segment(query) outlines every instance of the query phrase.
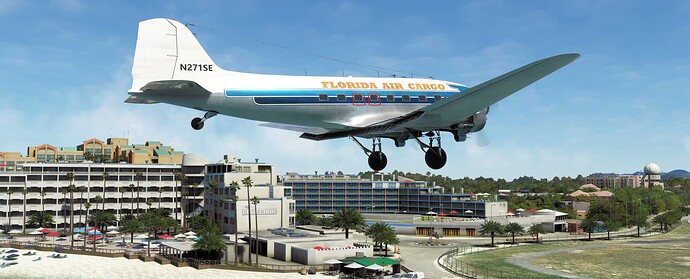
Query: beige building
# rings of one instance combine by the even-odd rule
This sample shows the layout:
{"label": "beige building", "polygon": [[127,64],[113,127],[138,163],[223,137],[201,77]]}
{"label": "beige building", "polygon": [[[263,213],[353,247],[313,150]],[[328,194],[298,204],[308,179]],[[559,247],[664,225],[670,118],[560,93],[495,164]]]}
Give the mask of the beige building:
{"label": "beige building", "polygon": [[21,171],[23,163],[35,162],[37,158],[33,157],[26,157],[22,156],[19,152],[0,152],[0,172],[4,172]]}
{"label": "beige building", "polygon": [[585,183],[592,184],[602,189],[610,189],[623,188],[630,187],[635,188],[640,186],[642,177],[638,175],[597,175],[585,177]]}

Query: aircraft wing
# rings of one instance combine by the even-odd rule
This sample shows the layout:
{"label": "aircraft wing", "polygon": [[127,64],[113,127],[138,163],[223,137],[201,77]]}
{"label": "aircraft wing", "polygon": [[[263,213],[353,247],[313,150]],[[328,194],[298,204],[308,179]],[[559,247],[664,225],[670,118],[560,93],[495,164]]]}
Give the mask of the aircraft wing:
{"label": "aircraft wing", "polygon": [[392,119],[383,123],[360,128],[356,128],[319,134],[303,133],[300,138],[316,140],[332,139],[350,136],[388,136],[403,132],[407,129],[426,131],[440,129],[447,129],[477,112],[482,110],[572,62],[581,55],[575,53],[557,55],[533,62],[471,88],[463,92],[437,102],[403,116]]}
{"label": "aircraft wing", "polygon": [[151,81],[141,88],[139,92],[129,92],[130,96],[125,101],[126,103],[143,104],[154,104],[159,102],[155,100],[155,96],[160,95],[183,96],[207,96],[211,94],[211,92],[207,90],[197,83],[193,81],[185,80],[162,80],[158,81]]}

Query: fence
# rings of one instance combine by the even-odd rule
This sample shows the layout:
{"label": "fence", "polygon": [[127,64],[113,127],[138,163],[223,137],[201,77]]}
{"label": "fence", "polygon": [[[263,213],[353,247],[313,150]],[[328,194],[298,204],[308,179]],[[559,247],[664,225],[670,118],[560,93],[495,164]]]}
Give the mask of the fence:
{"label": "fence", "polygon": [[[511,243],[512,237],[505,238],[501,235],[500,240],[506,240],[506,244],[501,244],[494,247],[478,247],[467,245],[457,246],[444,253],[437,259],[440,266],[449,272],[462,277],[481,279],[496,278],[529,278],[542,277],[542,274],[514,273],[486,268],[480,268],[464,262],[457,258],[458,255],[464,255],[492,250],[510,248],[515,246],[522,242],[535,242],[536,238],[532,238],[516,237],[516,244]],[[590,239],[590,235],[589,234],[567,235],[558,234],[554,235],[544,234],[539,235],[540,242],[570,241]],[[600,233],[591,233],[591,239],[602,239],[631,237],[635,237],[638,235],[636,230],[627,230],[622,232]],[[659,234],[657,230],[640,230],[640,236],[649,236]],[[503,243],[503,241],[497,241],[497,243]]]}

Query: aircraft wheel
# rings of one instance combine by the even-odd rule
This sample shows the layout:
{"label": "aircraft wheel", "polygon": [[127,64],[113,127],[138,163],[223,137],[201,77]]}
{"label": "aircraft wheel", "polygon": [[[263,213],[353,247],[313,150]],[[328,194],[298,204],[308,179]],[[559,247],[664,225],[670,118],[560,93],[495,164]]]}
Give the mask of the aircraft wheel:
{"label": "aircraft wheel", "polygon": [[425,154],[425,161],[428,167],[432,168],[433,169],[440,169],[446,164],[447,160],[446,152],[441,148],[439,147],[430,147]]}
{"label": "aircraft wheel", "polygon": [[202,118],[196,117],[191,121],[191,125],[193,129],[198,130],[202,129],[204,126],[204,122],[202,122]]}
{"label": "aircraft wheel", "polygon": [[380,151],[376,151],[371,154],[370,155],[368,159],[368,163],[371,169],[375,171],[380,171],[384,169],[386,167],[387,163],[387,158],[385,154]]}

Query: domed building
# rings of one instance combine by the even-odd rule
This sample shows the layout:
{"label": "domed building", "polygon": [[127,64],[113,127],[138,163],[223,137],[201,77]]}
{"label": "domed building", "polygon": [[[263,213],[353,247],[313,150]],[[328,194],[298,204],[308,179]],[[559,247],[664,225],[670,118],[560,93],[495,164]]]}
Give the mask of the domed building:
{"label": "domed building", "polygon": [[649,188],[655,186],[659,186],[663,187],[664,185],[661,181],[661,172],[660,168],[657,164],[653,163],[649,163],[644,167],[643,172],[644,170],[644,175],[642,181],[642,186],[645,187]]}

